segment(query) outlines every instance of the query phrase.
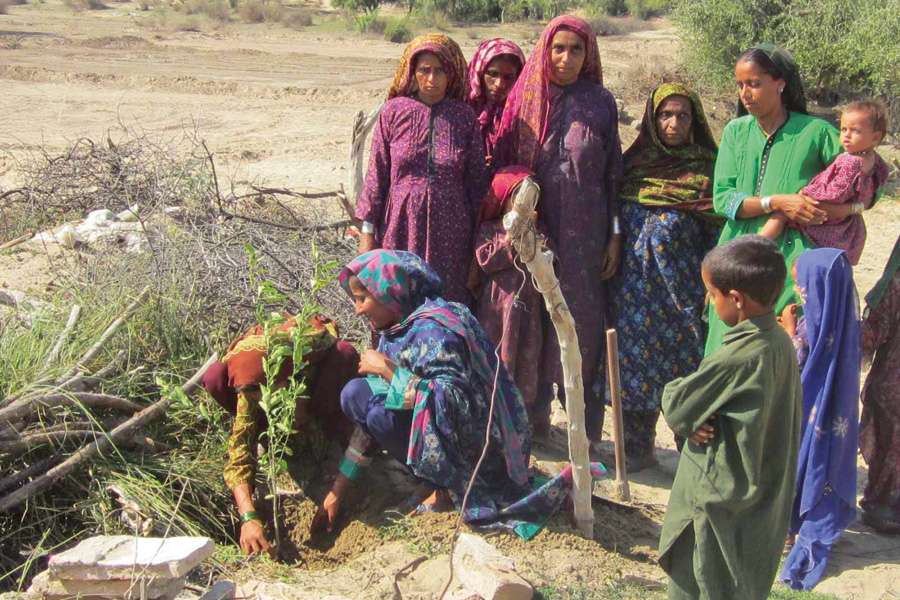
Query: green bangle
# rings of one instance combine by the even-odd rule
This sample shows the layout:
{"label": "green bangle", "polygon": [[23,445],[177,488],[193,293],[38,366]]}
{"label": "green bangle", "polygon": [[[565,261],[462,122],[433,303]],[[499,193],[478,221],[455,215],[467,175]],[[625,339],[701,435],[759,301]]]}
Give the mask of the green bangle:
{"label": "green bangle", "polygon": [[261,522],[261,519],[256,511],[247,511],[247,512],[240,514],[240,522],[243,524],[255,520]]}

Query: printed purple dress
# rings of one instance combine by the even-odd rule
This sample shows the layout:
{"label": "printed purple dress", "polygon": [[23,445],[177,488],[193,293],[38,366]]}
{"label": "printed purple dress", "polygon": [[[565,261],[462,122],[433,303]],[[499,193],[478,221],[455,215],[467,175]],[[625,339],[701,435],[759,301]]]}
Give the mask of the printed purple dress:
{"label": "printed purple dress", "polygon": [[[591,393],[597,380],[604,377],[595,367],[601,359],[605,344],[604,330],[607,312],[607,284],[599,278],[613,219],[619,212],[616,186],[622,172],[622,154],[617,128],[617,111],[612,94],[602,86],[588,80],[582,79],[564,88],[552,86],[547,135],[535,167],[541,190],[539,217],[556,251],[561,288],[576,324],[581,352],[588,435],[591,440],[599,440],[602,427],[604,406],[602,397]],[[547,403],[552,397],[552,384],[556,381],[562,393],[562,375],[558,341],[547,318],[548,334],[545,338],[539,396]]]}
{"label": "printed purple dress", "polygon": [[446,300],[468,303],[472,301],[466,282],[473,249],[473,229],[479,206],[489,182],[480,130],[472,109],[462,101],[446,99],[431,107],[412,97],[395,97],[385,104],[373,133],[372,151],[367,176],[356,209],[356,218],[375,224],[376,241],[381,248],[409,251],[422,257],[443,280]]}

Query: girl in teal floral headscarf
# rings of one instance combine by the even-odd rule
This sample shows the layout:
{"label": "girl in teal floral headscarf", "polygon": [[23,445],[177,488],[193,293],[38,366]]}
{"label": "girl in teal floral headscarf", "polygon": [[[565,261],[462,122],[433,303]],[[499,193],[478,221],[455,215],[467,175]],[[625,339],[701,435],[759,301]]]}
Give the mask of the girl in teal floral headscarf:
{"label": "girl in teal floral headscarf", "polygon": [[363,455],[373,441],[406,466],[417,477],[448,494],[458,508],[461,504],[469,481],[484,447],[486,434],[490,443],[462,516],[468,522],[483,526],[503,524],[527,538],[535,534],[544,520],[562,505],[572,481],[569,471],[540,486],[528,477],[530,442],[526,412],[519,393],[476,319],[465,305],[442,300],[440,279],[422,259],[408,252],[376,250],[358,256],[345,267],[340,276],[341,284],[353,298],[359,314],[367,317],[380,336],[378,349],[363,352],[359,371],[368,377],[352,380],[342,391],[342,410],[359,428],[341,470],[341,475],[323,508],[332,522],[345,480],[355,478],[354,456]]}

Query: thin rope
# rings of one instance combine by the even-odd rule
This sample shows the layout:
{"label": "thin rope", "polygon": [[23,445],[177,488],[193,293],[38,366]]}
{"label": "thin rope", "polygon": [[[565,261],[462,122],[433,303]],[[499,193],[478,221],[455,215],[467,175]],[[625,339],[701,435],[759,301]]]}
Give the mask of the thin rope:
{"label": "thin rope", "polygon": [[[496,359],[496,367],[494,375],[489,412],[489,416],[486,429],[484,446],[467,485],[455,526],[449,554],[449,576],[438,599],[443,600],[452,583],[454,576],[453,556],[470,494],[479,471],[486,457],[491,441],[490,437],[492,429],[497,388],[502,362],[500,358],[500,351],[505,335],[505,327],[501,327],[501,335],[494,349],[494,355]],[[513,304],[518,303],[520,295],[528,280],[527,273],[516,263],[517,255],[513,259],[512,265],[523,277],[522,281],[513,298]]]}

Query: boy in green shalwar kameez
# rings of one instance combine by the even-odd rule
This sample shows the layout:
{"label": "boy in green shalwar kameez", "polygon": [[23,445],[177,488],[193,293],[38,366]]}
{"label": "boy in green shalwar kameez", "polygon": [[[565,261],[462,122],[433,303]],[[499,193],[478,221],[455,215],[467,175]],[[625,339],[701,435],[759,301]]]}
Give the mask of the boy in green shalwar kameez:
{"label": "boy in green shalwar kameez", "polygon": [[799,371],[792,342],[777,322],[772,309],[785,280],[785,262],[776,245],[758,235],[743,236],[711,251],[703,261],[702,276],[710,301],[721,319],[733,328],[726,333],[721,347],[704,359],[695,374],[669,382],[662,395],[662,411],[673,432],[690,439],[682,451],[660,539],[660,564],[670,577],[669,599],[763,600],[768,596],[779,565],[793,501],[802,404]]}

